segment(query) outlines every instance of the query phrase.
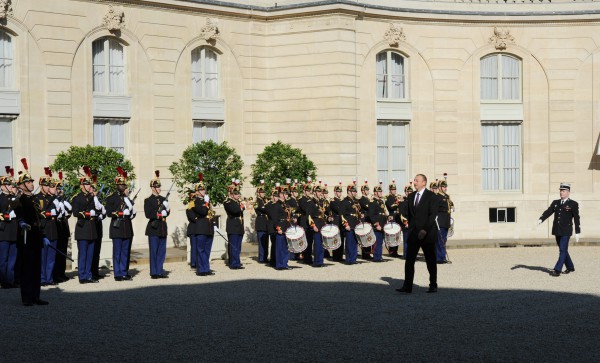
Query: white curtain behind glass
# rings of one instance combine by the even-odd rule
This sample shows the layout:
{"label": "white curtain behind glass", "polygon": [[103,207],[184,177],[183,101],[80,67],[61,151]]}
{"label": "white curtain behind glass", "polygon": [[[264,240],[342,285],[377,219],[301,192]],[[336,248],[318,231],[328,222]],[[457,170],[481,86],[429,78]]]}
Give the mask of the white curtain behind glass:
{"label": "white curtain behind glass", "polygon": [[110,85],[110,93],[112,94],[121,95],[125,94],[125,68],[124,49],[122,45],[116,41],[110,39],[109,44],[109,71],[110,75],[109,79]]}
{"label": "white curtain behind glass", "polygon": [[218,98],[218,73],[217,54],[209,49],[205,49],[205,84],[206,98],[214,99]]}
{"label": "white curtain behind glass", "polygon": [[104,121],[94,121],[93,130],[94,146],[103,146],[105,147],[109,145],[107,145],[106,126],[106,122]]}
{"label": "white curtain behind glass", "polygon": [[376,90],[377,98],[384,98],[388,97],[387,92],[387,53],[383,52],[376,55],[376,73],[377,71],[376,78],[377,78],[376,85]]}
{"label": "white curtain behind glass", "polygon": [[4,119],[0,119],[0,165],[13,165],[12,146],[12,122],[8,120]]}
{"label": "white curtain behind glass", "polygon": [[393,122],[382,122],[377,124],[377,157],[378,181],[380,180],[385,184],[390,184],[394,178],[399,186],[406,182],[407,178],[407,125],[403,123]]}
{"label": "white curtain behind glass", "polygon": [[392,53],[391,56],[392,61],[391,68],[391,77],[392,87],[391,98],[405,98],[404,73],[404,58],[396,53]]}
{"label": "white curtain behind glass", "polygon": [[521,152],[521,148],[520,125],[502,125],[503,135],[503,189],[508,190],[516,190],[520,189]]}
{"label": "white curtain behind glass", "polygon": [[480,79],[481,97],[482,100],[492,99],[494,100],[498,99],[498,66],[497,55],[491,55],[481,59],[480,64],[480,68],[481,75]]}
{"label": "white curtain behind glass", "polygon": [[520,61],[513,57],[504,55],[501,57],[502,61],[502,99],[507,100],[518,100],[520,97]]}
{"label": "white curtain behind glass", "polygon": [[377,159],[378,179],[384,181],[384,184],[388,179],[388,134],[387,132],[388,124],[377,124]]}
{"label": "white curtain behind glass", "polygon": [[202,88],[202,70],[201,53],[201,49],[199,48],[192,51],[192,98],[199,98],[203,97]]}
{"label": "white curtain behind glass", "polygon": [[109,126],[110,138],[109,143],[110,141],[110,147],[124,155],[124,131],[125,127],[124,126],[124,122],[120,121],[112,121],[108,124]]}
{"label": "white curtain behind glass", "polygon": [[498,134],[498,125],[482,125],[481,133],[482,155],[482,188],[485,190],[498,190],[499,184],[499,173]]}
{"label": "white curtain behind glass", "polygon": [[104,93],[105,89],[106,80],[105,82],[106,69],[104,49],[104,39],[94,41],[92,46],[93,50],[93,92]]}
{"label": "white curtain behind glass", "polygon": [[13,86],[12,82],[13,64],[13,58],[12,45],[11,38],[6,33],[0,32],[0,87],[4,88],[8,88]]}

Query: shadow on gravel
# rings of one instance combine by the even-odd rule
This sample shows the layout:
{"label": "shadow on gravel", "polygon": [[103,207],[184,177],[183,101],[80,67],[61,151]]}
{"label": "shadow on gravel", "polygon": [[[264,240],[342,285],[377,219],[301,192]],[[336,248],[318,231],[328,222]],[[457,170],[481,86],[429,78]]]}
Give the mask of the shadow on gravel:
{"label": "shadow on gravel", "polygon": [[72,293],[57,288],[42,292],[52,305],[26,308],[19,305],[18,290],[3,291],[0,295],[1,324],[3,333],[0,343],[1,361],[87,361],[119,362],[130,361],[194,361],[215,362],[232,361],[293,362],[350,361],[486,361],[600,361],[600,349],[597,339],[600,335],[600,298],[592,295],[520,290],[494,290],[442,289],[436,294],[425,294],[426,286],[415,287],[412,295],[400,295],[395,290],[403,281],[389,277],[382,277],[383,283],[335,283],[269,280],[245,280],[211,283],[209,278],[203,278],[193,285],[169,285],[164,279],[160,285],[128,290]]}
{"label": "shadow on gravel", "polygon": [[522,269],[530,270],[535,271],[539,271],[544,273],[547,274],[548,274],[553,270],[548,268],[540,266],[532,266],[520,264],[512,267],[511,270]]}

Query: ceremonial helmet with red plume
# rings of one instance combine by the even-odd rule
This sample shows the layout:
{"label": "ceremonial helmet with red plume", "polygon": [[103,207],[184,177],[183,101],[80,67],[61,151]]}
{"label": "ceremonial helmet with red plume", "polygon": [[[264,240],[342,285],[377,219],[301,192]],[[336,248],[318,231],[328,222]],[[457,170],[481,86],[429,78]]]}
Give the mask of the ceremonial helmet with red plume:
{"label": "ceremonial helmet with red plume", "polygon": [[155,170],[155,178],[151,179],[150,183],[150,187],[153,188],[160,188],[161,186],[160,176],[160,172],[159,170]]}
{"label": "ceremonial helmet with red plume", "polygon": [[91,170],[89,166],[83,166],[83,168],[84,176],[80,177],[79,179],[80,185],[92,185],[92,174]]}
{"label": "ceremonial helmet with red plume", "polygon": [[195,184],[195,189],[196,191],[201,190],[206,190],[203,173],[199,172],[201,173],[198,173],[198,183]]}
{"label": "ceremonial helmet with red plume", "polygon": [[18,184],[22,184],[28,182],[32,182],[34,181],[29,173],[29,169],[28,165],[27,160],[26,158],[22,158],[21,160],[24,170],[19,172],[18,180]]}
{"label": "ceremonial helmet with red plume", "polygon": [[114,185],[127,185],[127,175],[123,168],[120,166],[117,167],[117,172],[118,174],[115,179],[114,183],[116,184]]}

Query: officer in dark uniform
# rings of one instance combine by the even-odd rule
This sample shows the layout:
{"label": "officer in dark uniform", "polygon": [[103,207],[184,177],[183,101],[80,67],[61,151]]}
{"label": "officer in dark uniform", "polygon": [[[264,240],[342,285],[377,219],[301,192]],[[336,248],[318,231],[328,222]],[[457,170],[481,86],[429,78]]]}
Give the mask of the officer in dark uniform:
{"label": "officer in dark uniform", "polygon": [[[289,188],[289,197],[286,193],[286,199],[282,201],[287,212],[290,216],[290,225],[292,224],[296,225],[301,214],[299,208],[298,198],[299,192],[298,193],[299,186],[297,180],[295,179],[293,184]],[[289,252],[289,259],[298,261],[300,254],[294,254],[293,252]]]}
{"label": "officer in dark uniform", "polygon": [[72,200],[73,214],[77,219],[74,236],[77,241],[78,251],[78,268],[79,282],[83,284],[90,283],[96,283],[99,281],[93,278],[92,273],[92,264],[95,241],[98,239],[96,222],[97,216],[101,213],[95,207],[92,186],[92,177],[90,168],[85,165],[84,170],[85,176],[80,178],[80,192],[74,196]]}
{"label": "officer in dark uniform", "polygon": [[58,239],[57,218],[60,212],[60,206],[55,196],[56,192],[56,183],[52,178],[52,174],[49,168],[45,167],[45,175],[39,179],[40,191],[34,198],[40,212],[40,218],[43,242],[44,246],[42,251],[41,274],[41,286],[58,285],[53,280],[53,273]]}
{"label": "officer in dark uniform", "polygon": [[[385,199],[385,203],[389,216],[391,216],[393,221],[403,227],[401,220],[400,203],[402,202],[402,198],[397,195],[397,190],[395,182],[395,179],[393,179],[392,183],[388,185],[389,195]],[[398,246],[394,246],[389,248],[389,253],[390,257],[400,257],[398,253]],[[404,246],[404,251],[406,251],[406,246]]]}
{"label": "officer in dark uniform", "polygon": [[307,212],[308,214],[308,228],[312,230],[314,245],[313,247],[314,255],[312,266],[315,267],[324,267],[324,250],[322,240],[321,230],[327,220],[325,207],[322,207],[322,189],[321,185],[318,185],[313,188],[313,196],[312,203],[309,203],[310,208]]}
{"label": "officer in dark uniform", "polygon": [[229,269],[243,269],[240,259],[242,241],[244,233],[244,225],[243,214],[246,207],[244,203],[240,202],[240,193],[239,186],[234,184],[229,187],[230,191],[230,197],[225,200],[223,204],[227,216],[226,227],[226,231],[228,235],[228,242]]}
{"label": "officer in dark uniform", "polygon": [[[365,183],[361,188],[361,192],[362,196],[358,199],[361,209],[361,213],[363,217],[361,218],[363,222],[371,224],[369,217],[369,205],[371,201],[369,195],[370,189],[368,185],[368,181],[369,180],[365,179]],[[367,260],[372,260],[373,258],[371,255],[372,246],[367,247],[361,247],[362,259]]]}
{"label": "officer in dark uniform", "polygon": [[269,245],[269,235],[267,225],[267,212],[265,208],[267,202],[265,199],[264,180],[260,180],[261,184],[256,191],[256,205],[254,208],[256,214],[255,225],[255,229],[257,234],[258,248],[259,248],[258,255],[258,263],[268,263]]}
{"label": "officer in dark uniform", "polygon": [[57,253],[53,273],[53,280],[59,283],[71,280],[66,274],[66,255],[68,251],[68,244],[70,237],[70,229],[68,221],[72,214],[72,206],[65,196],[64,192],[63,177],[62,171],[58,172],[59,179],[57,185],[57,200],[60,206],[60,212],[57,219],[57,228],[58,234],[57,249],[63,254]]}
{"label": "officer in dark uniform", "polygon": [[150,270],[151,279],[168,278],[163,269],[164,263],[166,256],[166,242],[168,231],[166,219],[170,214],[170,207],[167,199],[160,195],[161,187],[160,174],[159,170],[155,170],[155,178],[150,181],[150,186],[152,194],[144,200],[144,213],[148,221],[145,233],[149,240]]}
{"label": "officer in dark uniform", "polygon": [[42,234],[39,217],[41,212],[37,209],[38,204],[35,202],[35,198],[32,193],[34,189],[33,180],[28,171],[27,161],[24,157],[21,161],[26,172],[20,172],[18,178],[18,186],[22,194],[19,197],[14,209],[20,229],[19,237],[19,242],[22,246],[21,251],[21,297],[23,305],[27,306],[38,305],[48,305],[48,302],[40,299],[41,273],[41,252],[43,245],[42,238]]}
{"label": "officer in dark uniform", "polygon": [[[331,210],[329,205],[330,203],[328,187],[328,183],[324,183],[324,185],[322,188],[322,197],[319,202],[319,209],[323,208],[326,212],[326,218],[325,216],[326,224],[330,223],[334,220],[333,219],[331,215]],[[324,258],[328,259],[332,257],[331,254],[330,250],[326,249],[325,248],[324,254]]]}
{"label": "officer in dark uniform", "polygon": [[288,250],[287,241],[285,234],[285,231],[290,227],[291,211],[290,207],[286,205],[285,201],[286,195],[286,190],[282,187],[278,187],[278,193],[279,197],[270,210],[270,218],[273,222],[273,227],[275,231],[275,240],[276,244],[275,251],[276,255],[275,260],[275,268],[278,270],[286,270],[290,269],[288,266],[288,262],[290,254]]}
{"label": "officer in dark uniform", "polygon": [[342,222],[343,226],[343,231],[345,231],[345,242],[346,264],[356,264],[358,255],[358,247],[354,229],[360,222],[361,208],[359,202],[356,198],[357,191],[355,182],[347,186],[347,196],[343,199],[341,209]]}
{"label": "officer in dark uniform", "polygon": [[381,181],[379,186],[374,187],[373,192],[374,192],[373,199],[369,204],[368,215],[374,230],[376,239],[376,243],[374,247],[373,262],[382,262],[383,260],[382,256],[383,252],[384,232],[383,228],[385,225],[387,220],[386,207],[384,200],[382,198],[382,192]]}
{"label": "officer in dark uniform", "polygon": [[334,186],[334,197],[330,201],[329,205],[331,213],[332,219],[331,223],[335,225],[339,228],[340,232],[341,243],[340,247],[333,251],[333,261],[342,262],[344,261],[343,255],[344,255],[345,246],[344,242],[345,238],[345,231],[342,225],[342,221],[341,217],[342,213],[341,209],[342,207],[342,184],[340,180],[339,185]]}
{"label": "officer in dark uniform", "polygon": [[132,280],[132,276],[128,273],[127,266],[128,253],[134,234],[132,226],[132,220],[136,215],[136,211],[129,197],[129,192],[127,176],[126,172],[120,166],[117,169],[118,174],[114,181],[116,190],[106,199],[106,215],[111,218],[109,230],[109,237],[113,242],[113,261],[114,277],[115,281],[127,281]]}
{"label": "officer in dark uniform", "polygon": [[561,183],[559,188],[560,190],[560,199],[553,201],[549,207],[541,216],[538,222],[540,224],[554,213],[552,233],[555,237],[559,250],[559,257],[551,275],[557,277],[561,275],[563,265],[566,265],[566,269],[563,273],[567,274],[575,271],[574,265],[568,252],[569,241],[570,237],[573,233],[573,223],[575,226],[575,238],[578,243],[580,236],[580,220],[578,203],[570,198],[570,184],[565,183]]}
{"label": "officer in dark uniform", "polygon": [[17,243],[18,223],[15,208],[17,204],[16,189],[14,186],[13,174],[10,173],[12,169],[7,165],[7,175],[0,177],[0,237],[0,285],[2,289],[6,289],[16,287],[15,280],[15,267],[17,259]]}
{"label": "officer in dark uniform", "polygon": [[269,266],[276,267],[276,232],[274,228],[274,221],[273,216],[274,214],[273,209],[275,204],[279,199],[279,193],[277,189],[273,188],[270,193],[271,199],[265,203],[264,209],[266,213],[267,217],[267,230],[271,244],[270,251],[270,255]]}
{"label": "officer in dark uniform", "polygon": [[197,236],[196,241],[197,270],[196,274],[199,276],[205,276],[214,275],[214,273],[210,268],[210,257],[214,236],[214,223],[213,219],[215,214],[210,203],[210,198],[207,193],[202,174],[199,174],[199,181],[195,186],[196,194],[195,199],[191,202],[190,207],[195,219],[191,233]]}
{"label": "officer in dark uniform", "polygon": [[92,180],[92,192],[94,196],[94,205],[98,213],[97,215],[96,222],[97,238],[94,244],[94,250],[92,262],[92,275],[93,279],[99,280],[105,277],[99,273],[100,258],[103,235],[103,220],[107,217],[105,206],[100,202],[98,197],[101,190],[99,190],[97,183],[97,175],[93,175]]}
{"label": "officer in dark uniform", "polygon": [[197,269],[197,240],[198,234],[194,234],[196,230],[195,223],[197,220],[196,216],[192,209],[195,205],[195,201],[197,194],[196,188],[191,188],[187,190],[187,197],[186,216],[188,223],[187,227],[186,234],[190,240],[190,267],[195,270]]}
{"label": "officer in dark uniform", "polygon": [[301,253],[303,262],[312,265],[313,261],[312,255],[313,251],[314,236],[314,232],[312,228],[309,228],[309,222],[308,218],[312,210],[317,208],[312,197],[312,188],[313,188],[310,177],[303,187],[303,196],[298,201],[298,210],[299,214],[298,225],[304,229],[307,242],[307,247],[305,251]]}
{"label": "officer in dark uniform", "polygon": [[439,229],[438,240],[436,246],[436,260],[438,264],[443,264],[448,263],[446,249],[446,244],[448,233],[450,226],[450,201],[449,196],[442,191],[447,186],[447,182],[445,180],[441,180],[437,183],[438,189],[437,194],[440,199],[438,215],[437,216],[437,226]]}

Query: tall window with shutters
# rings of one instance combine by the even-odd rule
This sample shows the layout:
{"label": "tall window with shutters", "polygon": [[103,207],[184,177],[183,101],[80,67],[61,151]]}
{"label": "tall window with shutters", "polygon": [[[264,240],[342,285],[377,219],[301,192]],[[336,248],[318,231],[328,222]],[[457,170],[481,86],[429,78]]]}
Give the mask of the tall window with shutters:
{"label": "tall window with shutters", "polygon": [[14,88],[14,76],[13,74],[14,70],[13,47],[12,40],[10,36],[4,32],[0,31],[0,88]]}
{"label": "tall window with shutters", "polygon": [[408,123],[395,121],[379,121],[377,125],[377,173],[378,179],[387,184],[392,182],[395,178],[397,185],[401,186],[407,183],[408,177],[408,134],[409,128]]}
{"label": "tall window with shutters", "polygon": [[116,95],[123,95],[127,94],[127,85],[125,48],[121,43],[114,39],[110,38],[102,38],[93,42],[92,46],[93,50],[93,56],[92,60],[93,70],[93,91],[95,94]]}
{"label": "tall window with shutters", "polygon": [[0,117],[0,164],[3,167],[7,165],[9,166],[13,165],[13,140],[12,119],[8,118],[4,118]]}
{"label": "tall window with shutters", "polygon": [[193,124],[193,143],[199,143],[203,141],[210,140],[214,141],[216,143],[220,143],[221,141],[223,122],[221,121],[209,121],[205,120],[199,121],[195,120]]}
{"label": "tall window with shutters", "polygon": [[503,54],[492,54],[482,58],[480,62],[480,97],[482,101],[500,101],[517,102],[521,101],[521,61],[517,58],[511,55]]}
{"label": "tall window with shutters", "polygon": [[517,191],[521,189],[521,123],[509,123],[495,122],[493,123],[483,123],[481,127],[482,163],[482,186],[483,190],[494,191]]}
{"label": "tall window with shutters", "polygon": [[108,119],[95,119],[94,121],[93,130],[94,146],[102,146],[113,149],[125,155],[125,126],[126,124],[124,120]]}
{"label": "tall window with shutters", "polygon": [[376,55],[376,94],[378,99],[406,99],[407,97],[406,89],[405,64],[405,58],[399,53],[391,51],[384,51]]}
{"label": "tall window with shutters", "polygon": [[218,57],[216,52],[206,47],[200,47],[192,51],[192,99],[217,99],[219,96],[219,72]]}

